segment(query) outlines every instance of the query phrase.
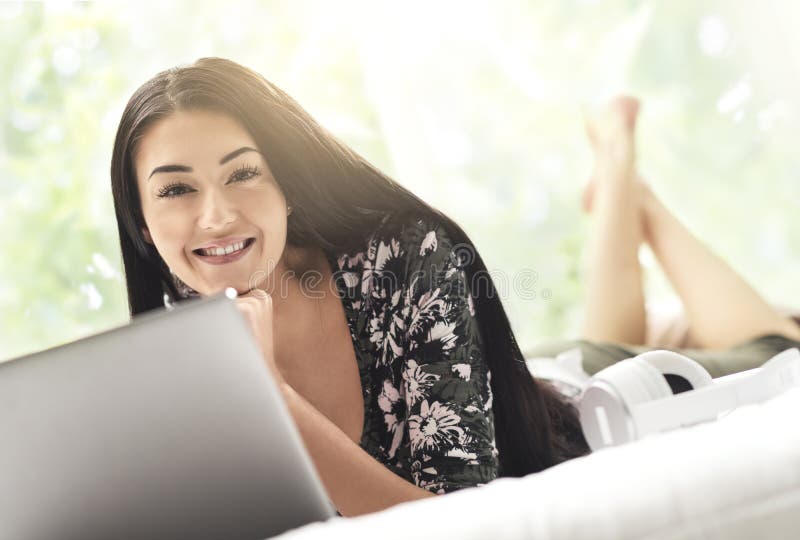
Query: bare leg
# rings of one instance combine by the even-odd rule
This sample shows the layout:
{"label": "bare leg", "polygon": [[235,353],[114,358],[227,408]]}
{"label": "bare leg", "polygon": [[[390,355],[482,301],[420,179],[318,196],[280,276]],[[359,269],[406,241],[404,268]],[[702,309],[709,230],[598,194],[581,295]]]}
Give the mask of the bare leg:
{"label": "bare leg", "polygon": [[724,349],[763,334],[780,334],[800,341],[800,327],[774,309],[738,274],[699,240],[680,222],[671,214],[646,185],[640,184],[641,205],[645,238],[683,303],[690,326],[693,338],[705,349]]}
{"label": "bare leg", "polygon": [[641,269],[637,254],[643,237],[639,198],[635,185],[634,171],[635,165],[634,132],[638,103],[630,98],[616,98],[598,115],[586,123],[595,152],[595,172],[584,196],[584,205],[593,215],[588,276],[588,287],[583,335],[587,340],[634,344],[644,344],[646,323]]}

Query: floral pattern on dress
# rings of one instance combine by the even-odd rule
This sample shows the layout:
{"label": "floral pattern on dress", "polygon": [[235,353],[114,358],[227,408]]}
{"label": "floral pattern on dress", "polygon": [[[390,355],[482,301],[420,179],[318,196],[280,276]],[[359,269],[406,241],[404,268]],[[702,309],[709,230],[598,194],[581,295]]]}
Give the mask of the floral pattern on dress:
{"label": "floral pattern on dress", "polygon": [[483,346],[465,270],[460,265],[451,239],[441,223],[429,218],[389,215],[370,236],[363,251],[328,256],[342,300],[356,351],[365,405],[364,429],[360,446],[396,474],[436,494],[486,484],[498,475],[498,456],[495,443],[490,376],[483,354]]}

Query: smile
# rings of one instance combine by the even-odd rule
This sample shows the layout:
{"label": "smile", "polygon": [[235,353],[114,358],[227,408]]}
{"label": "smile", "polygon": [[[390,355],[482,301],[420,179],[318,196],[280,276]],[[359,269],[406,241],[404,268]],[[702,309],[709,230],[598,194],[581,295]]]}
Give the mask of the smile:
{"label": "smile", "polygon": [[224,248],[219,247],[207,248],[193,250],[193,253],[201,260],[210,264],[225,264],[237,261],[247,253],[255,242],[255,238],[249,238],[244,241],[232,244]]}

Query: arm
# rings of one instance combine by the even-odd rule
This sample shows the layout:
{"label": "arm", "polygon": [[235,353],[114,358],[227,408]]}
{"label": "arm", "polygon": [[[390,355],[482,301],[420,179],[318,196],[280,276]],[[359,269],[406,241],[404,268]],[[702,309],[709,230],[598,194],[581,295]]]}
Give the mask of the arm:
{"label": "arm", "polygon": [[424,498],[433,495],[398,476],[377,461],[354,442],[337,426],[297,392],[284,378],[274,359],[274,349],[272,333],[272,299],[267,293],[257,290],[236,299],[237,305],[246,318],[261,350],[266,365],[281,392],[330,498],[340,513],[347,517],[381,510],[398,503]]}
{"label": "arm", "polygon": [[392,472],[368,454],[335,425],[285,382],[279,382],[285,400],[328,493],[340,513],[345,516],[353,516],[378,511],[399,503],[434,496],[429,492],[411,484]]}
{"label": "arm", "polygon": [[[482,344],[465,273],[456,263],[452,243],[443,228],[421,222],[419,227],[410,226],[403,238],[413,279],[404,288],[404,299],[393,306],[396,322],[404,318],[394,336],[406,353],[392,349],[400,358],[389,357],[390,366],[401,361],[394,384],[401,386],[397,408],[398,432],[389,455],[397,454],[397,465],[415,484],[410,483],[372,457],[284,381],[272,358],[271,339],[264,341],[264,356],[279,386],[330,497],[343,515],[355,515],[383,509],[395,504],[486,483],[494,479],[499,471],[495,444],[488,370],[482,355]],[[254,332],[271,326],[271,320],[253,321]],[[263,300],[269,309],[263,309],[271,317],[271,298]]]}
{"label": "arm", "polygon": [[405,397],[410,471],[417,485],[431,492],[444,493],[485,484],[496,478],[499,471],[498,455],[495,443],[490,375],[483,353],[483,341],[474,308],[470,282],[458,254],[475,247],[467,244],[455,245],[446,230],[439,223],[423,221],[410,231],[409,252],[414,253],[410,267],[412,275],[407,291],[406,307],[408,314],[404,335],[403,387],[401,394]]}

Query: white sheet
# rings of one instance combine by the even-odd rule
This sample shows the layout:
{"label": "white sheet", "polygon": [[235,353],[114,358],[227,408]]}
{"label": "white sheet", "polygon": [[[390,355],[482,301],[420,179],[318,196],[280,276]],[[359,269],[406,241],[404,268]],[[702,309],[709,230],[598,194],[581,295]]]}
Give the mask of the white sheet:
{"label": "white sheet", "polygon": [[314,524],[280,535],[281,540],[351,539],[416,540],[427,538],[468,540],[543,539],[597,540],[650,539],[800,539],[800,389],[794,389],[760,405],[742,408],[716,422],[653,436],[628,445],[602,451],[521,479],[500,479],[484,487],[465,490],[432,499],[400,505],[382,512],[353,519],[338,518],[322,524]]}

